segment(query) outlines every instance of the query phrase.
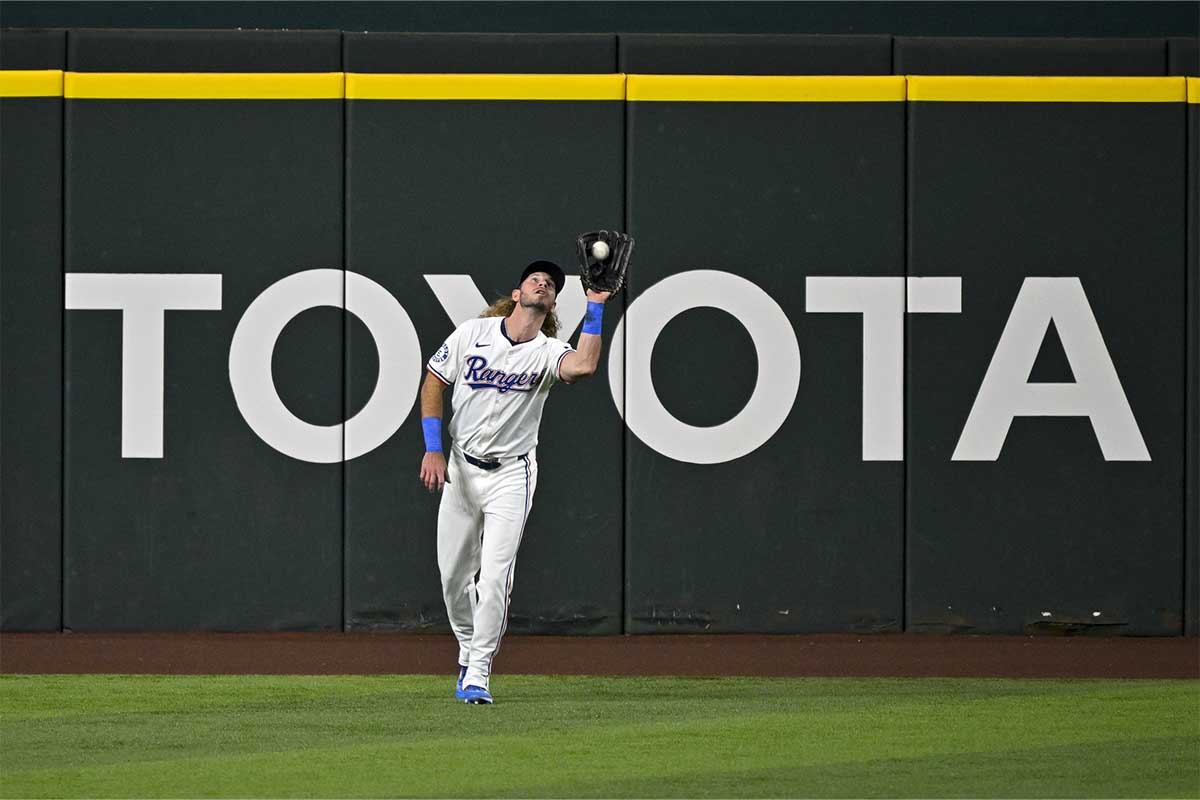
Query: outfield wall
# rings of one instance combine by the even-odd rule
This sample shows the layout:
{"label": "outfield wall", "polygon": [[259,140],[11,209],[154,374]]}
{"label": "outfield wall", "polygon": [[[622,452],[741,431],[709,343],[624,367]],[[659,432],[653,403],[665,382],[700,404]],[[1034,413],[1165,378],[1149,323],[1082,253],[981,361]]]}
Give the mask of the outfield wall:
{"label": "outfield wall", "polygon": [[[436,503],[415,481],[422,446],[416,397],[423,361],[458,323],[478,313],[535,256],[573,264],[573,235],[589,228],[626,228],[639,240],[628,289],[607,311],[602,371],[586,385],[556,389],[542,424],[541,478],[518,568],[510,630],[528,633],[914,631],[1197,634],[1200,617],[1197,517],[1198,81],[1196,40],[941,39],[868,36],[374,34],[309,31],[3,31],[0,35],[0,311],[2,315],[0,625],[3,630],[447,630],[434,553]],[[559,304],[564,339],[576,335],[584,295],[573,277]]]}

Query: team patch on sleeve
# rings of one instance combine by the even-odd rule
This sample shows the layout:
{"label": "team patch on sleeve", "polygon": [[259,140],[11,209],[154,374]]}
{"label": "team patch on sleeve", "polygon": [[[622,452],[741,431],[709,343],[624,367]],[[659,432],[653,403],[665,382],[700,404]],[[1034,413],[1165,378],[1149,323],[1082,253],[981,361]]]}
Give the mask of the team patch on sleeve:
{"label": "team patch on sleeve", "polygon": [[444,343],[431,359],[431,363],[439,364],[445,362],[449,356],[449,347],[448,343]]}

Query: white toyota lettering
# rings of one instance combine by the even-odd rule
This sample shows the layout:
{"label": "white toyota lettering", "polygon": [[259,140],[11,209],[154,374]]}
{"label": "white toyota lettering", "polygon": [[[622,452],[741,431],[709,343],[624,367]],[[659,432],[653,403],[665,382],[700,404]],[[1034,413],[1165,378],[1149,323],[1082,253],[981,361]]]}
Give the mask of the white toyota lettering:
{"label": "white toyota lettering", "polygon": [[[381,285],[351,270],[317,269],[292,274],[265,289],[245,310],[230,343],[229,378],[239,410],[252,430],[267,444],[290,457],[314,463],[334,463],[362,456],[388,441],[408,415],[416,397],[424,358],[415,328],[401,304]],[[713,465],[743,457],[771,439],[788,417],[800,385],[800,348],[786,314],[770,295],[747,279],[722,271],[696,270],[671,275],[640,293],[617,326],[609,351],[610,390],[619,414],[639,440],[663,455],[684,462]],[[996,461],[1014,417],[1087,416],[1107,461],[1150,461],[1150,456],[1079,278],[1027,278],[1019,292],[952,457],[956,461]],[[864,461],[903,461],[904,313],[961,313],[961,277],[826,277],[806,278],[806,312],[862,315],[862,457]],[[164,315],[167,310],[221,310],[221,274],[66,274],[66,308],[70,310],[118,310],[123,313],[121,448],[123,458],[163,458]],[[343,424],[314,426],[294,416],[282,402],[271,377],[271,360],[278,337],[290,319],[318,305],[344,308],[364,321],[380,355],[376,390],[361,411]],[[650,367],[654,343],[668,322],[691,308],[725,309],[746,326],[762,368],[746,407],[721,425],[697,428],[669,414],[655,392]],[[455,326],[473,317],[487,303],[469,275],[423,276]],[[1056,326],[1076,381],[1072,383],[1030,383],[1027,379],[1051,322]],[[569,276],[557,308],[562,338],[571,337],[585,314],[585,298],[577,276]]]}

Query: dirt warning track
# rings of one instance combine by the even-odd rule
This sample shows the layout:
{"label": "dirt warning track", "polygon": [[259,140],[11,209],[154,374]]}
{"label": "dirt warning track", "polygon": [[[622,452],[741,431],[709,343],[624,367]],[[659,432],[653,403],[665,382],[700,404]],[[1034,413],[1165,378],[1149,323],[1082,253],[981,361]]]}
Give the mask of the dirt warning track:
{"label": "dirt warning track", "polygon": [[[591,637],[507,636],[496,662],[496,671],[511,674],[562,674],[735,676],[1200,678],[1200,640],[1193,638],[1078,637],[902,634],[882,635],[825,634],[821,635],[656,635]],[[0,673],[225,674],[436,674],[453,672],[457,649],[451,636],[351,633],[9,633],[0,635]]]}

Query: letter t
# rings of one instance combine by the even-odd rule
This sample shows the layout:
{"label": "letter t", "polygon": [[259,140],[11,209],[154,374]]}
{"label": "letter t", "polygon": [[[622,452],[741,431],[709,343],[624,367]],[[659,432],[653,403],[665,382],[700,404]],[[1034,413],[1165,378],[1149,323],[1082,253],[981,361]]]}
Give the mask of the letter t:
{"label": "letter t", "polygon": [[163,458],[164,356],[165,310],[221,310],[221,274],[125,274],[67,273],[65,277],[65,308],[71,310],[122,310],[122,379],[121,454],[123,458]]}
{"label": "letter t", "polygon": [[864,461],[898,461],[904,459],[904,313],[959,313],[961,309],[961,279],[957,277],[856,277],[807,277],[806,282],[806,311],[822,313],[858,313],[862,315],[863,354],[862,399],[863,410],[862,457]]}

